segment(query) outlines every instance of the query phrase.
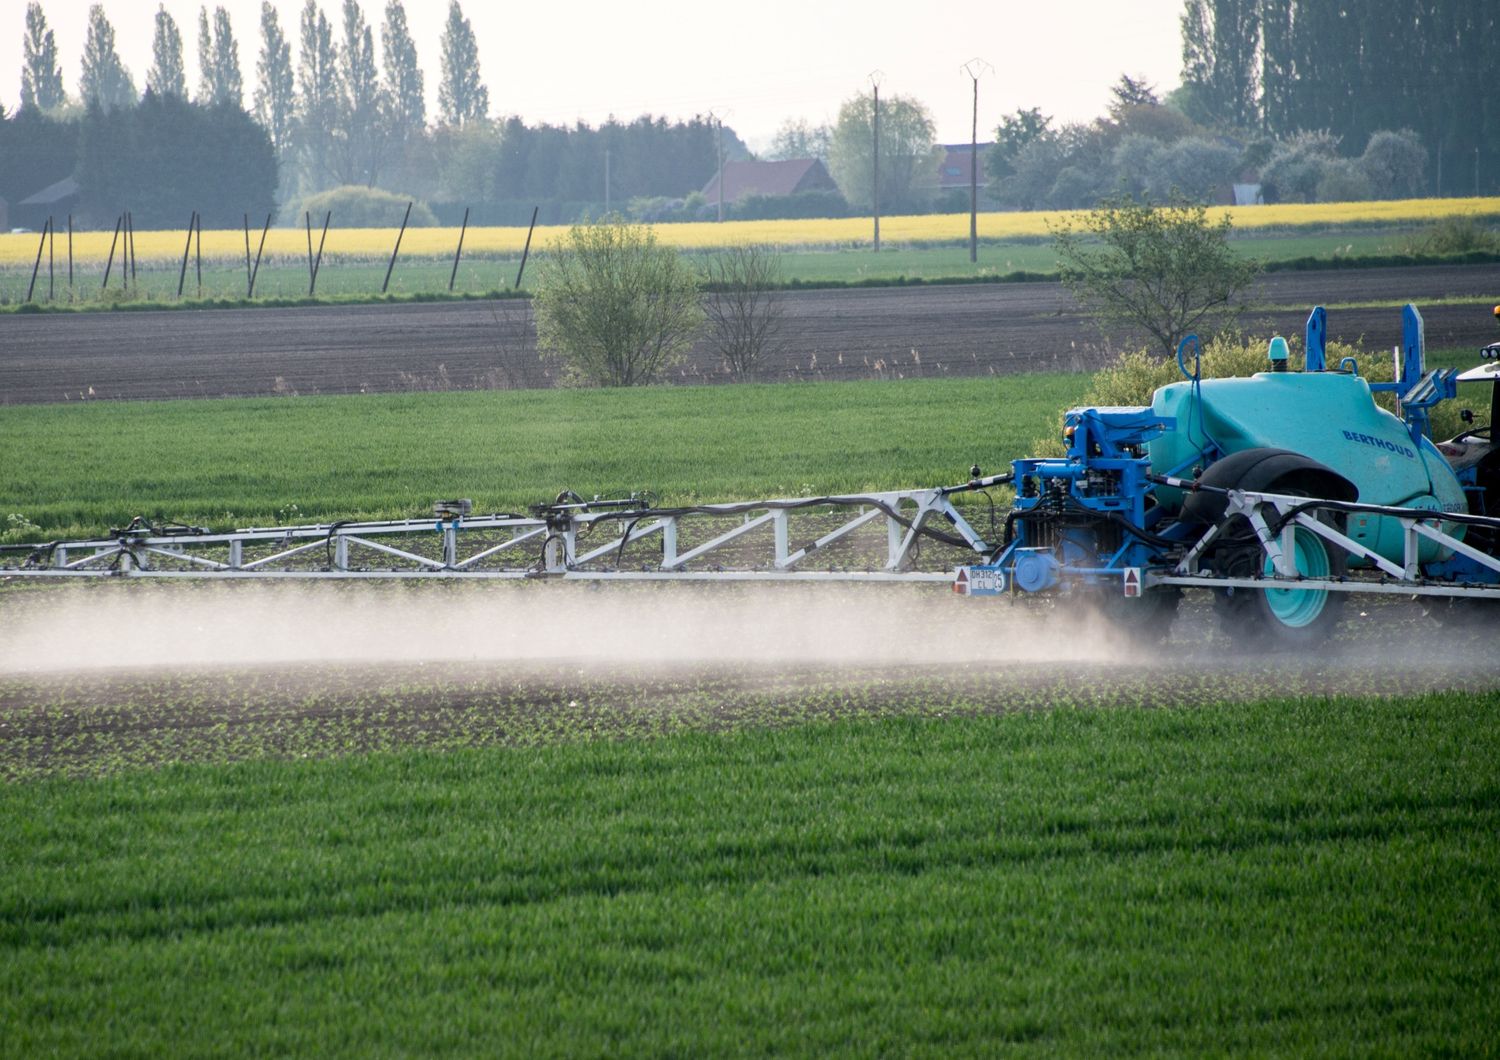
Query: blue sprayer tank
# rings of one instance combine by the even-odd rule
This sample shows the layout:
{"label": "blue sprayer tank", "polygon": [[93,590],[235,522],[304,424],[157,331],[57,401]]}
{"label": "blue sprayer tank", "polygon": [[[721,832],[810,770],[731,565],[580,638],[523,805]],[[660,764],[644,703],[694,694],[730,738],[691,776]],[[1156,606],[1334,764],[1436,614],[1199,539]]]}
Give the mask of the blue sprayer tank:
{"label": "blue sprayer tank", "polygon": [[[1204,451],[1218,450],[1223,456],[1258,446],[1298,451],[1338,472],[1357,486],[1359,502],[1449,512],[1469,511],[1459,480],[1433,443],[1375,404],[1368,382],[1354,373],[1325,372],[1263,372],[1250,377],[1184,381],[1157,389],[1150,407],[1158,416],[1175,417],[1176,428],[1149,443],[1152,471],[1163,476],[1188,473]],[[1348,535],[1392,561],[1401,561],[1403,546],[1401,525],[1385,517],[1359,513],[1349,519]],[[1170,511],[1181,505],[1181,491],[1158,490],[1156,499]],[[1430,542],[1421,556],[1423,562],[1442,558],[1446,553]],[[1447,523],[1449,533],[1460,529]]]}

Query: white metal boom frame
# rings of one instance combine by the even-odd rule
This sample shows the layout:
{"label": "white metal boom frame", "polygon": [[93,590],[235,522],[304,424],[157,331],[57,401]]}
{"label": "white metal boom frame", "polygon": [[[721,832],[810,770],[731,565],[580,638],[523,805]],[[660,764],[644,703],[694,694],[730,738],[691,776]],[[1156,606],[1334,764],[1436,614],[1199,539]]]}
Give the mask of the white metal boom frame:
{"label": "white metal boom frame", "polygon": [[[168,531],[136,525],[100,539],[44,544],[25,552],[0,553],[0,575],[34,577],[501,579],[507,578],[737,580],[950,581],[953,564],[938,570],[917,570],[913,561],[924,538],[982,556],[990,548],[951,502],[951,494],[983,485],[653,509],[629,502],[582,502],[541,507],[529,515],[502,514],[373,522],[345,522],[213,532],[189,527]],[[811,570],[821,551],[882,520],[886,529],[882,560]],[[643,564],[638,549],[625,567],[626,548],[649,539],[659,540],[659,553]],[[816,537],[793,538],[814,513],[822,516]],[[590,532],[618,524],[619,532],[596,546]],[[934,516],[947,525],[934,531]]]}
{"label": "white metal boom frame", "polygon": [[[1500,559],[1470,546],[1443,527],[1458,523],[1500,528],[1500,519],[1411,508],[1312,500],[1307,497],[1228,489],[1226,516],[1197,539],[1170,572],[1146,572],[1145,584],[1206,588],[1278,588],[1500,599],[1500,586],[1433,580],[1422,575],[1418,551],[1424,542],[1431,541],[1500,575]],[[1245,517],[1273,571],[1263,577],[1232,577],[1201,569],[1199,562],[1236,515]],[[1318,515],[1325,512],[1367,513],[1397,521],[1403,532],[1403,561],[1396,563],[1350,537]],[[1374,568],[1331,579],[1301,576],[1294,563],[1295,532],[1300,526],[1356,560],[1367,561]]]}

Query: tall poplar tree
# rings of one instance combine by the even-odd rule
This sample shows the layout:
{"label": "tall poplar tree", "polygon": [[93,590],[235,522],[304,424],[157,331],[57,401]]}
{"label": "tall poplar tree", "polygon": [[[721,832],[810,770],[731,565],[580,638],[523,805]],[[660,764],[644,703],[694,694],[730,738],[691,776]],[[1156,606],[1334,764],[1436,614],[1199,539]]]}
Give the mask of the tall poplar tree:
{"label": "tall poplar tree", "polygon": [[237,107],[243,107],[243,82],[239,64],[238,53],[228,12],[222,6],[215,9],[211,25],[206,7],[200,9],[198,44],[200,72],[198,102],[208,105],[231,104]]}
{"label": "tall poplar tree", "polygon": [[315,0],[306,0],[300,20],[300,50],[297,76],[298,88],[297,125],[305,190],[314,191],[326,186],[334,176],[333,150],[335,133],[339,123],[340,102],[338,48],[334,40],[332,27]]}
{"label": "tall poplar tree", "polygon": [[83,58],[80,80],[80,93],[86,105],[95,105],[107,111],[115,108],[133,106],[137,101],[136,89],[132,78],[116,51],[114,30],[100,3],[90,6],[88,29]]}
{"label": "tall poplar tree", "polygon": [[390,111],[391,127],[396,136],[404,141],[421,132],[425,126],[424,82],[415,46],[408,29],[406,15],[401,0],[388,0],[382,31],[385,90]]}
{"label": "tall poplar tree", "polygon": [[233,34],[229,13],[225,8],[217,6],[214,17],[214,58],[218,76],[216,101],[230,103],[243,109],[243,80],[240,67],[237,45]]}
{"label": "tall poplar tree", "polygon": [[341,138],[343,147],[339,177],[343,184],[363,183],[373,187],[377,178],[387,139],[384,97],[375,58],[373,32],[366,22],[357,0],[343,0],[344,41],[339,64]]}
{"label": "tall poplar tree", "polygon": [[267,0],[263,0],[261,11],[262,45],[257,66],[258,84],[254,94],[255,116],[268,135],[279,160],[285,160],[291,147],[295,104],[294,81],[289,42],[281,30],[276,8]]}
{"label": "tall poplar tree", "polygon": [[451,0],[442,41],[441,78],[439,90],[439,106],[443,124],[458,127],[487,118],[489,107],[488,91],[480,79],[478,49],[471,25],[463,15],[458,0]]}
{"label": "tall poplar tree", "polygon": [[1249,130],[1260,125],[1259,90],[1262,0],[1188,0],[1181,21],[1183,44],[1183,80],[1190,116],[1204,124]]}
{"label": "tall poplar tree", "polygon": [[197,52],[199,75],[196,101],[206,105],[212,98],[214,91],[214,78],[212,66],[213,58],[213,43],[210,17],[206,7],[200,7],[198,26]]}
{"label": "tall poplar tree", "polygon": [[30,2],[26,10],[21,97],[21,108],[33,107],[45,111],[61,106],[66,100],[54,33],[48,26],[40,3]]}
{"label": "tall poplar tree", "polygon": [[186,89],[181,36],[175,21],[160,3],[155,18],[153,45],[153,64],[148,74],[146,87],[156,95],[186,98]]}
{"label": "tall poplar tree", "polygon": [[1357,155],[1379,130],[1417,129],[1432,158],[1428,168],[1440,193],[1481,194],[1500,188],[1500,95],[1494,88],[1495,55],[1500,54],[1500,7],[1491,0],[1258,0],[1188,0],[1183,19],[1183,106],[1199,121],[1260,128],[1279,138],[1328,129],[1346,158]]}

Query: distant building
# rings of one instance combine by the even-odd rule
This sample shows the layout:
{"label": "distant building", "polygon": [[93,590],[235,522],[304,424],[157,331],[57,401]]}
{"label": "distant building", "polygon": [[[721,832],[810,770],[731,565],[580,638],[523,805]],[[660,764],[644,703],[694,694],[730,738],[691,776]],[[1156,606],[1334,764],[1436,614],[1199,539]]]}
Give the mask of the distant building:
{"label": "distant building", "polygon": [[1241,183],[1237,182],[1231,185],[1232,204],[1241,206],[1250,205],[1260,205],[1264,204],[1262,185],[1258,183],[1245,182]]}
{"label": "distant building", "polygon": [[78,201],[81,189],[77,181],[70,177],[66,177],[17,202],[11,209],[11,223],[40,231],[49,216],[55,218],[64,217],[74,209]]}
{"label": "distant building", "polygon": [[[974,151],[970,143],[941,145],[943,153],[939,162],[936,187],[939,192],[961,189],[968,190],[971,182],[971,167]],[[985,156],[993,144],[980,142],[977,146],[978,156],[977,180],[982,192],[987,182],[985,171]]]}
{"label": "distant building", "polygon": [[[723,168],[723,203],[731,204],[748,195],[785,196],[811,191],[836,190],[836,186],[821,160],[808,158],[777,161],[726,161]],[[717,173],[701,191],[708,204],[718,203],[720,183]]]}

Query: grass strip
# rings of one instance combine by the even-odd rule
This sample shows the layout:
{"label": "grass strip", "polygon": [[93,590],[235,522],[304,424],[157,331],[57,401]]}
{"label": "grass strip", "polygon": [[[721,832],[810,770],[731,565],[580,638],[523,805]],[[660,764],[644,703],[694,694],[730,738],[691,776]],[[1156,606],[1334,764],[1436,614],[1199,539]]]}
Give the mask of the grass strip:
{"label": "grass strip", "polygon": [[1303,699],[1190,709],[1063,710],[937,721],[911,718],[444,754],[381,754],[311,762],[267,761],[0,787],[0,1038],[4,1055],[468,1055],[737,1054],[1168,1053],[1483,1054],[1493,1049],[1500,1009],[1500,775],[1500,693],[1393,699]]}
{"label": "grass strip", "polygon": [[[448,264],[419,259],[401,264],[392,292],[378,292],[385,268],[362,265],[331,267],[317,297],[306,297],[306,274],[296,264],[268,263],[258,278],[259,297],[245,298],[243,275],[219,265],[207,272],[204,297],[176,298],[176,272],[165,267],[145,270],[131,292],[115,290],[100,295],[96,283],[84,284],[73,301],[64,290],[58,301],[24,300],[30,270],[0,269],[0,314],[188,309],[262,308],[461,301],[530,296],[529,284],[517,292],[510,286],[515,264],[505,261],[464,268],[464,281],[456,291],[447,291]],[[787,252],[782,256],[783,290],[828,290],[953,285],[1057,282],[1057,260],[1049,242],[1026,241],[986,245],[981,264],[968,263],[967,247],[897,247],[877,254],[867,249]],[[1398,236],[1358,234],[1345,239],[1299,235],[1236,238],[1230,245],[1241,255],[1259,259],[1266,272],[1489,264],[1500,262],[1500,254],[1484,251],[1455,254],[1420,254],[1403,251]]]}
{"label": "grass strip", "polygon": [[997,469],[1055,424],[1058,411],[1082,392],[1085,377],[1059,373],[1009,377],[591,390],[507,391],[0,407],[0,512],[17,515],[36,530],[8,531],[10,540],[88,535],[141,515],[224,528],[329,519],[424,516],[436,497],[472,497],[478,511],[519,511],[568,487],[585,496],[618,496],[647,488],[669,503],[767,496],[795,496],[964,481],[973,462]]}

